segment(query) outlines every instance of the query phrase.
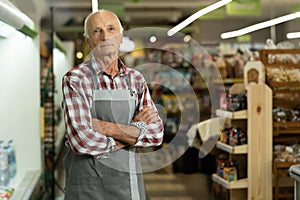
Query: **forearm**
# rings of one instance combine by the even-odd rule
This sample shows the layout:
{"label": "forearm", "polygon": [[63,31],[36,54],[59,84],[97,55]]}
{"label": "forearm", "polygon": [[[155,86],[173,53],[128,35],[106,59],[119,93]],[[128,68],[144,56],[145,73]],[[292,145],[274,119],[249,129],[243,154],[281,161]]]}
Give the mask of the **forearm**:
{"label": "forearm", "polygon": [[96,119],[93,119],[93,129],[100,132],[105,135],[113,138],[116,140],[120,141],[129,145],[133,145],[136,143],[138,136],[139,138],[140,131],[137,127],[133,126],[104,121]]}

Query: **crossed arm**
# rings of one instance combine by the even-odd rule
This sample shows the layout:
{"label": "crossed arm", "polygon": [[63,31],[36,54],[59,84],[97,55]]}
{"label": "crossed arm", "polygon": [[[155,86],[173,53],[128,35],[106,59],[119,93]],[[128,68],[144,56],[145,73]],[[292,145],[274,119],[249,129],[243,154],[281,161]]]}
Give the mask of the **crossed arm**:
{"label": "crossed arm", "polygon": [[[92,126],[95,131],[100,132],[104,135],[110,137],[114,138],[116,142],[116,146],[115,150],[117,150],[129,145],[133,145],[136,143],[138,136],[139,138],[140,131],[137,127],[129,125],[127,125],[116,123],[104,121],[94,118],[92,120]],[[158,120],[159,120],[159,118],[158,114],[154,108],[152,107],[146,107],[144,108],[134,116],[133,122],[139,122],[143,121],[147,124],[149,124]]]}

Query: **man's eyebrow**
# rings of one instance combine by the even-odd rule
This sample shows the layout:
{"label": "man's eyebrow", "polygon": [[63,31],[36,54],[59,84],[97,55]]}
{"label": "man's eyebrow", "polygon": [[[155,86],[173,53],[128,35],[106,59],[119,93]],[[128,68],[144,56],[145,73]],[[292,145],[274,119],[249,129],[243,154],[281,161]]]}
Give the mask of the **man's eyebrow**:
{"label": "man's eyebrow", "polygon": [[107,27],[117,27],[117,25],[115,24],[108,24]]}

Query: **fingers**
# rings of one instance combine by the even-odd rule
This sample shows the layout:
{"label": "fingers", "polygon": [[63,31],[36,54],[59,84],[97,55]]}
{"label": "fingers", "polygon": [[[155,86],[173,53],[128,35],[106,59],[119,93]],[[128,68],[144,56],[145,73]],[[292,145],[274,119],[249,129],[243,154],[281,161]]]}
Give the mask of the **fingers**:
{"label": "fingers", "polygon": [[150,107],[147,107],[143,108],[140,112],[139,111],[135,117],[134,116],[135,121],[143,121],[144,117],[145,118],[147,114],[147,112],[151,112],[150,109]]}
{"label": "fingers", "polygon": [[147,107],[143,108],[134,118],[133,121],[143,121],[148,124],[151,123],[152,123],[158,120],[158,115],[156,111],[153,107]]}
{"label": "fingers", "polygon": [[124,143],[123,143],[117,140],[115,140],[116,145],[116,149],[115,147],[114,151],[117,150],[118,150],[127,146],[129,145]]}

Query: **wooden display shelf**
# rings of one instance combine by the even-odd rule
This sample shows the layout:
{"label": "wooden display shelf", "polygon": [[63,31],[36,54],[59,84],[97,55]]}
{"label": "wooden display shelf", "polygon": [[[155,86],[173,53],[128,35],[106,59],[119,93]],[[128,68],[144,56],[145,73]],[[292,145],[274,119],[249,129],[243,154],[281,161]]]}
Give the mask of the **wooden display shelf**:
{"label": "wooden display shelf", "polygon": [[292,165],[299,164],[300,164],[300,162],[281,162],[274,160],[274,167],[276,167],[278,169],[289,169]]}
{"label": "wooden display shelf", "polygon": [[290,141],[300,141],[300,137],[299,134],[283,134],[275,135],[275,133],[273,133],[273,137],[274,135],[273,139],[274,143],[288,143],[288,144],[292,142]]}
{"label": "wooden display shelf", "polygon": [[264,49],[266,50],[262,50],[261,53],[274,54],[296,54],[294,53],[300,54],[300,49]]}
{"label": "wooden display shelf", "polygon": [[[212,180],[225,188],[229,190],[229,199],[232,200],[272,199],[272,160],[273,156],[272,151],[273,147],[272,123],[273,123],[272,114],[272,104],[270,103],[272,100],[272,90],[260,80],[258,84],[251,82],[246,89],[247,89],[247,99],[248,105],[247,110],[244,110],[233,112],[222,110],[216,110],[216,116],[228,119],[232,123],[236,125],[242,122],[247,122],[247,137],[248,145],[235,146],[233,147],[218,142],[216,147],[230,154],[230,155],[239,154],[246,154],[247,161],[244,166],[239,166],[243,169],[247,168],[247,174],[241,177],[247,176],[247,178],[229,182],[216,174],[212,174]],[[259,163],[257,158],[258,154],[260,158]],[[244,159],[245,155],[241,155]]]}
{"label": "wooden display shelf", "polygon": [[235,180],[237,181],[232,181],[230,182],[224,179],[216,174],[213,174],[212,176],[212,180],[217,183],[221,185],[223,187],[227,189],[246,189],[248,186],[248,181],[245,177],[245,179]]}
{"label": "wooden display shelf", "polygon": [[300,128],[300,123],[298,122],[274,122],[273,124],[274,128],[277,127],[275,128],[284,127],[288,128],[295,127]]}
{"label": "wooden display shelf", "polygon": [[273,89],[273,92],[278,93],[282,93],[299,92],[300,90],[300,82],[278,82],[268,81],[268,85]]}
{"label": "wooden display shelf", "polygon": [[288,88],[286,89],[293,88],[291,89],[295,88],[295,87],[299,89],[300,86],[300,82],[282,82],[268,81],[268,85],[272,88],[277,89],[284,88]]}
{"label": "wooden display shelf", "polygon": [[247,154],[248,150],[248,146],[247,144],[235,146],[231,146],[222,142],[218,141],[216,147],[228,153],[233,154]]}
{"label": "wooden display shelf", "polygon": [[290,100],[286,99],[273,99],[273,106],[275,106],[287,108],[294,108],[294,105],[300,104],[300,99],[294,99]]}
{"label": "wooden display shelf", "polygon": [[[292,108],[298,104],[298,97],[294,95],[300,92],[300,82],[293,81],[285,82],[276,82],[270,79],[266,82],[272,89],[274,94],[275,94],[269,103],[274,106],[278,106],[286,108]],[[283,61],[276,59],[274,63],[270,58],[270,56],[291,55],[300,55],[300,49],[268,49],[264,50],[260,50],[260,58],[265,66],[266,73],[270,69],[276,68],[293,69],[300,69],[300,62],[295,63]],[[298,140],[300,131],[300,127],[299,123],[289,122],[282,123],[280,122],[273,122],[273,141],[276,143],[289,143]],[[285,187],[280,184],[283,177],[289,177],[288,170],[290,166],[297,163],[291,162],[280,162],[273,160],[273,172],[275,177],[273,181],[274,181],[273,199],[278,200],[282,198],[292,198],[293,194],[291,190],[283,192],[282,191]],[[276,94],[280,94],[280,98],[278,98]]]}
{"label": "wooden display shelf", "polygon": [[283,66],[286,67],[290,69],[295,68],[300,68],[300,64],[288,63],[271,63],[266,65],[268,65],[268,68],[278,68]]}
{"label": "wooden display shelf", "polygon": [[273,132],[273,136],[286,135],[292,135],[290,134],[296,135],[300,133],[300,132],[299,128],[291,128],[287,129],[282,129],[274,130]]}
{"label": "wooden display shelf", "polygon": [[244,81],[244,79],[242,78],[227,78],[225,79],[219,80],[215,80],[214,83],[219,84],[230,84],[239,83],[243,83]]}
{"label": "wooden display shelf", "polygon": [[291,54],[300,54],[300,49],[264,49],[266,50],[262,50],[258,53],[260,53],[260,57],[263,63],[269,67],[276,67],[284,65],[284,66],[289,67],[295,68],[300,67],[300,65],[299,63],[281,62],[283,63],[279,62],[270,63],[269,60],[269,55],[273,55],[284,54],[282,55]]}
{"label": "wooden display shelf", "polygon": [[288,171],[291,166],[297,164],[299,164],[299,162],[281,162],[274,160],[273,163],[273,171],[274,175],[273,179],[274,193],[274,199],[277,200],[283,198],[293,198],[294,194],[290,192],[288,193],[284,193],[280,192],[280,188],[292,188],[293,186],[293,184],[291,184],[292,180],[289,176],[289,172]]}
{"label": "wooden display shelf", "polygon": [[286,134],[300,134],[300,123],[298,122],[274,122],[273,125],[274,129],[273,130],[273,135],[276,136]]}
{"label": "wooden display shelf", "polygon": [[216,115],[219,117],[223,117],[231,119],[247,119],[247,110],[243,110],[232,112],[219,109],[217,110],[216,111]]}

